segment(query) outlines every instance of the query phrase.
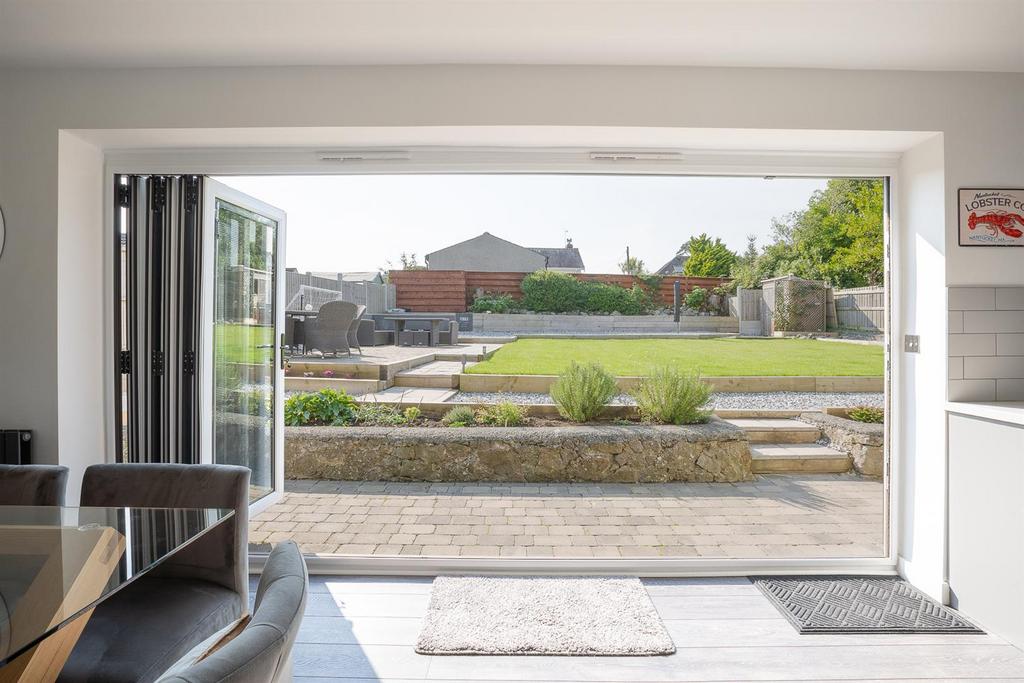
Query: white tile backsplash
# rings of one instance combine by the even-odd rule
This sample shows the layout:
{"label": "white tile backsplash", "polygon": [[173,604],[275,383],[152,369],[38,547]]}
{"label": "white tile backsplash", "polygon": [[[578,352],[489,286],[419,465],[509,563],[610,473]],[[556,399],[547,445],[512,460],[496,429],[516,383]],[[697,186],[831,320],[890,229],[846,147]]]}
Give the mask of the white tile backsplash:
{"label": "white tile backsplash", "polygon": [[996,289],[996,310],[1024,310],[1024,287],[1004,287]]}
{"label": "white tile backsplash", "polygon": [[1024,356],[991,356],[987,357],[964,357],[964,379],[1024,379]]}
{"label": "white tile backsplash", "polygon": [[996,356],[996,334],[949,334],[948,356]]}
{"label": "white tile backsplash", "polygon": [[992,401],[996,399],[996,380],[985,379],[983,380],[953,380],[949,381],[948,399],[951,401],[962,401],[966,402],[979,401]]}
{"label": "white tile backsplash", "polygon": [[952,401],[1024,400],[1024,287],[953,287],[948,289],[948,398]]}
{"label": "white tile backsplash", "polygon": [[948,316],[948,333],[951,334],[963,333],[964,317],[964,313],[961,311],[949,311]]}
{"label": "white tile backsplash", "polygon": [[995,288],[983,287],[956,287],[949,289],[948,298],[948,310],[995,310],[996,295]]}
{"label": "white tile backsplash", "polygon": [[997,335],[996,350],[996,355],[1019,355],[1024,356],[1024,334],[1005,333]]}
{"label": "white tile backsplash", "polygon": [[964,314],[964,333],[1024,333],[1024,310],[1018,311],[1011,310],[999,311],[989,311],[967,310]]}
{"label": "white tile backsplash", "polygon": [[1024,379],[998,379],[996,382],[997,386],[996,393],[996,400],[1003,401],[1024,401]]}
{"label": "white tile backsplash", "polygon": [[948,357],[948,380],[959,380],[963,379],[963,357]]}

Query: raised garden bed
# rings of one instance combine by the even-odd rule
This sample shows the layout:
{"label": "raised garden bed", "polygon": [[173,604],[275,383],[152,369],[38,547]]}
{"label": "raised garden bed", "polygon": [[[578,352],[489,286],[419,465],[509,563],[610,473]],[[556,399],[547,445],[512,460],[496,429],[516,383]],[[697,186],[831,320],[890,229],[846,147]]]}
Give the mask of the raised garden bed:
{"label": "raised garden bed", "polygon": [[878,424],[859,422],[845,417],[845,411],[836,410],[831,414],[816,412],[806,412],[801,414],[799,419],[819,427],[824,438],[831,447],[849,454],[852,458],[855,471],[866,476],[881,477],[884,471],[884,424]]}
{"label": "raised garden bed", "polygon": [[584,424],[534,422],[542,426],[440,428],[428,426],[380,427],[290,427],[286,429],[285,466],[288,478],[340,480],[470,482],[734,482],[752,480],[750,448],[744,430],[713,417],[710,423],[684,426],[633,424]]}

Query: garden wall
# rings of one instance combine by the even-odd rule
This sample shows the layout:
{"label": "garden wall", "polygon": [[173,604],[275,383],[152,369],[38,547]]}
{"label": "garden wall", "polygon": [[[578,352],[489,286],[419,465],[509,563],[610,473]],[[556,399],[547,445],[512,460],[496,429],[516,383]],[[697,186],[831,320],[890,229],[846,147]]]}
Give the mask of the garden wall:
{"label": "garden wall", "polygon": [[500,428],[492,427],[440,428],[416,427],[287,427],[285,443],[285,471],[288,478],[370,481],[493,482],[733,482],[752,480],[750,448],[744,430],[716,418],[708,424],[687,426],[605,425]]}
{"label": "garden wall", "polygon": [[867,476],[882,477],[884,470],[884,425],[858,422],[838,415],[813,412],[800,414],[800,420],[819,427],[823,436],[831,447],[845,452],[852,457],[854,469],[859,473]]}

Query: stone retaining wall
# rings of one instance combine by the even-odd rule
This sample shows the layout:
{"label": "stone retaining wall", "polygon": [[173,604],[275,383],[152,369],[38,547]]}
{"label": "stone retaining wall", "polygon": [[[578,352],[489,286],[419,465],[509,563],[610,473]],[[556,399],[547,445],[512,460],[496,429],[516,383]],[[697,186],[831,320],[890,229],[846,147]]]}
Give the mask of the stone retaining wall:
{"label": "stone retaining wall", "polygon": [[807,412],[800,415],[801,420],[819,427],[823,435],[828,441],[830,446],[847,453],[852,457],[854,469],[862,475],[878,477],[882,476],[884,471],[884,425],[859,422],[835,415],[815,412]]}
{"label": "stone retaining wall", "polygon": [[688,426],[602,425],[503,428],[481,427],[453,428],[318,427],[287,427],[285,442],[285,470],[287,478],[341,480],[459,482],[487,481],[492,482],[735,482],[752,480],[750,451],[745,431],[715,418],[709,424]]}

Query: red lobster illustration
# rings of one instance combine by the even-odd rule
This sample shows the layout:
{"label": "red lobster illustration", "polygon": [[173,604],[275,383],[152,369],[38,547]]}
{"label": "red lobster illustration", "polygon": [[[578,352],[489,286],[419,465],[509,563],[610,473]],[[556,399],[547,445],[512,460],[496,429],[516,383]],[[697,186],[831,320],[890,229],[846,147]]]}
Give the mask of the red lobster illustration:
{"label": "red lobster illustration", "polygon": [[987,228],[993,237],[997,235],[997,230],[1012,238],[1019,238],[1024,236],[1024,231],[1013,226],[1016,222],[1024,227],[1024,216],[1014,213],[1010,213],[997,210],[980,216],[973,212],[968,216],[968,226],[971,231],[980,225]]}

